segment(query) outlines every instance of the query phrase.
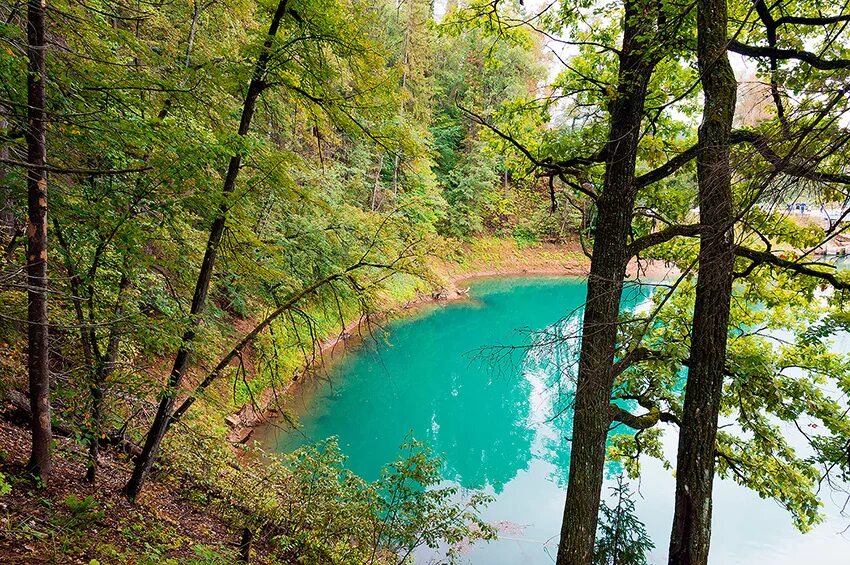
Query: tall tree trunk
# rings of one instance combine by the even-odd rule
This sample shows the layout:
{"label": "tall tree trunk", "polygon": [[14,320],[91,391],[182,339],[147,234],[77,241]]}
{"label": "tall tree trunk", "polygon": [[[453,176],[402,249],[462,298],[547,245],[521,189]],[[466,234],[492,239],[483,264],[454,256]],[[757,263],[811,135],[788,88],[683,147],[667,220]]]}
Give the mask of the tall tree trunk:
{"label": "tall tree trunk", "polygon": [[47,279],[47,196],[45,128],[46,76],[45,53],[45,0],[29,0],[27,9],[28,67],[27,87],[28,91],[28,124],[26,138],[28,148],[27,159],[28,217],[27,236],[28,240],[27,261],[28,307],[28,358],[29,396],[32,415],[32,449],[28,467],[32,473],[40,478],[43,485],[47,484],[51,469],[51,445],[52,441],[48,353]]}
{"label": "tall tree trunk", "polygon": [[[15,211],[15,205],[11,187],[6,183],[7,165],[0,162],[0,248],[7,263],[11,266],[14,256],[15,243],[17,236],[17,229]],[[9,147],[4,142],[0,147],[0,160],[9,160]],[[8,122],[0,116],[0,131],[7,130]],[[10,113],[5,105],[0,105],[0,114]]]}
{"label": "tall tree trunk", "polygon": [[373,211],[377,211],[380,206],[380,195],[381,183],[380,183],[383,166],[384,155],[382,152],[378,152],[378,156],[376,166],[376,170],[374,183],[370,201],[370,209]]}
{"label": "tall tree trunk", "polygon": [[[211,227],[207,245],[193,296],[190,310],[191,324],[182,337],[182,343],[177,352],[172,370],[169,376],[167,386],[148,434],[141,454],[136,461],[131,478],[124,491],[130,499],[135,500],[145,481],[158,452],[159,447],[165,434],[177,393],[187,370],[190,347],[196,335],[196,329],[205,306],[218,248],[224,231],[228,208],[227,198],[234,190],[241,163],[242,154],[236,153],[231,157],[222,189],[222,201],[218,214]],[[257,60],[244,102],[238,133],[241,137],[247,135],[259,96],[266,86],[265,77],[274,41],[287,7],[288,0],[280,0],[271,21],[268,33]]]}
{"label": "tall tree trunk", "polygon": [[243,563],[250,563],[250,556],[253,543],[254,534],[252,529],[248,527],[244,527],[239,546],[239,557],[238,562]]}
{"label": "tall tree trunk", "polygon": [[698,36],[698,59],[705,99],[703,121],[699,131],[699,146],[697,164],[700,222],[704,226],[700,242],[699,266],[691,341],[690,361],[677,459],[675,506],[668,563],[679,565],[705,565],[708,559],[712,510],[712,491],[715,463],[715,444],[726,354],[734,262],[733,213],[730,161],[731,130],[736,99],[737,84],[726,52],[727,38],[727,0],[699,0],[697,6]]}
{"label": "tall tree trunk", "polygon": [[[410,51],[411,35],[413,31],[414,3],[411,0],[407,6],[407,20],[402,53],[402,64],[401,91],[403,95],[407,87],[408,77],[410,66]],[[401,156],[399,150],[396,150],[393,160],[392,181],[392,191],[395,198],[398,194],[399,169]],[[399,121],[403,119],[406,101],[403,98],[399,111]],[[397,5],[400,9],[401,2]]]}
{"label": "tall tree trunk", "polygon": [[557,565],[586,565],[592,558],[604,470],[607,433],[611,422],[609,408],[614,378],[613,368],[620,302],[628,257],[628,244],[637,189],[635,182],[635,165],[648,81],[657,63],[649,53],[655,19],[647,16],[639,2],[630,0],[625,3],[624,38],[620,54],[617,96],[612,100],[604,186],[598,200],[598,220],[594,241],[584,314],[579,368],[575,398],[569,480],[557,559]]}
{"label": "tall tree trunk", "polygon": [[187,40],[187,44],[184,61],[184,67],[189,68],[197,26],[202,8],[201,4],[202,0],[195,0],[193,3],[192,19],[191,20],[190,27]]}
{"label": "tall tree trunk", "polygon": [[90,437],[89,452],[86,479],[89,483],[94,483],[96,479],[101,436],[103,432],[103,407],[104,385],[114,370],[117,362],[121,334],[119,324],[124,312],[125,293],[131,284],[126,272],[122,272],[118,287],[117,297],[113,311],[113,320],[108,339],[106,353],[104,357],[98,356],[97,365],[90,384],[91,410],[90,423],[88,432]]}

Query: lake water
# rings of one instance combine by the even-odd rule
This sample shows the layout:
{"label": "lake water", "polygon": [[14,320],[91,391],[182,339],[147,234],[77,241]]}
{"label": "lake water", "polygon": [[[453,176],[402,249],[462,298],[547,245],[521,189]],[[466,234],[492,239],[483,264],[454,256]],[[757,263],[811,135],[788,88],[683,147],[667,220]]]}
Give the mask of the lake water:
{"label": "lake water", "polygon": [[[478,280],[471,285],[471,300],[426,306],[410,316],[392,322],[354,352],[331,365],[329,381],[294,399],[302,429],[269,439],[281,451],[331,436],[336,436],[352,470],[370,481],[376,478],[382,466],[398,457],[398,447],[408,434],[427,442],[445,458],[444,480],[469,489],[481,489],[496,497],[482,515],[500,529],[499,541],[477,544],[463,555],[463,562],[478,565],[553,563],[565,496],[570,448],[570,414],[561,410],[571,393],[559,376],[574,369],[575,355],[570,348],[524,347],[533,342],[540,344],[552,335],[572,335],[577,325],[569,314],[581,306],[586,292],[583,281],[560,278],[503,278]],[[795,530],[783,509],[731,482],[716,480],[711,563],[716,564],[850,563],[850,535],[841,535],[850,520],[839,515],[843,499],[825,500],[827,521],[805,536]],[[651,563],[666,563],[675,478],[655,460],[645,460],[641,481],[632,483],[633,490],[639,489],[637,512],[658,547],[651,555]],[[647,293],[635,287],[626,292],[625,302],[638,308]],[[673,430],[666,438],[668,456],[674,459],[676,436]],[[609,467],[609,479],[619,471]],[[421,553],[417,562],[429,561]]]}

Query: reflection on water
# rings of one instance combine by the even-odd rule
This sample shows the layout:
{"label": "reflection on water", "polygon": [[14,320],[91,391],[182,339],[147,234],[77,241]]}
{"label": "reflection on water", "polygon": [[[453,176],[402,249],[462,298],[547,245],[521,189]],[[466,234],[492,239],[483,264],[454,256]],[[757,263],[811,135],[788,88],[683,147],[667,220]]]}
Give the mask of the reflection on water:
{"label": "reflection on water", "polygon": [[398,444],[411,429],[417,438],[426,440],[446,459],[445,478],[468,488],[489,488],[497,494],[536,457],[568,457],[569,418],[565,415],[552,419],[557,402],[565,397],[555,386],[574,359],[561,348],[525,348],[534,339],[550,339],[553,335],[539,336],[532,331],[557,324],[563,314],[579,307],[583,299],[582,283],[537,279],[525,281],[489,280],[475,284],[475,301],[442,305],[390,324],[388,330],[333,368],[332,385],[315,393],[301,419],[303,436],[294,433],[279,438],[278,449],[287,450],[305,442],[336,434],[353,470],[368,479],[376,478],[381,466],[395,457]]}
{"label": "reflection on water", "polygon": [[[567,339],[568,346],[527,348],[528,344],[543,345],[576,335],[586,286],[576,279],[485,279],[472,285],[474,300],[428,307],[414,316],[390,323],[385,332],[331,368],[331,381],[304,397],[299,407],[302,430],[276,437],[277,450],[290,450],[304,443],[336,435],[351,469],[370,481],[377,478],[380,468],[397,457],[399,445],[411,430],[416,438],[428,441],[445,459],[444,479],[466,488],[484,489],[496,497],[483,516],[501,530],[499,541],[475,546],[463,559],[471,564],[552,564],[562,513],[570,451],[570,378],[577,366],[576,341]],[[717,481],[712,563],[794,563],[792,547],[805,546],[824,563],[843,562],[823,559],[827,555],[848,555],[850,542],[834,534],[841,522],[834,516],[807,538],[795,533],[786,514],[772,502],[762,500],[734,484]],[[673,476],[656,463],[645,464],[637,508],[659,549],[652,556],[653,563],[664,563],[672,514]],[[625,294],[624,302],[637,306],[646,296],[645,290],[632,289]],[[675,434],[668,434],[668,453],[674,454]]]}

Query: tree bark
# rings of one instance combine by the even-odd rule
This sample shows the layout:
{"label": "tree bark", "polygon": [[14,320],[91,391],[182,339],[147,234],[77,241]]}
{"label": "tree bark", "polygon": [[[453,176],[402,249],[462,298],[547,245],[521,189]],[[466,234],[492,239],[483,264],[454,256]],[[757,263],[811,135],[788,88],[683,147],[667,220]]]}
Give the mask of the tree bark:
{"label": "tree bark", "polygon": [[698,38],[698,60],[705,100],[703,119],[699,132],[697,164],[700,222],[703,226],[700,238],[699,266],[691,341],[691,352],[677,458],[675,506],[669,554],[670,565],[705,565],[708,560],[711,526],[715,442],[722,391],[732,288],[735,246],[733,239],[734,216],[731,184],[730,151],[737,85],[727,54],[727,0],[699,0],[697,4]]}
{"label": "tree bark", "polygon": [[254,538],[253,531],[248,527],[244,527],[239,546],[239,563],[250,563],[250,556]]}
{"label": "tree bark", "polygon": [[382,170],[383,170],[383,164],[384,154],[379,151],[376,166],[375,179],[370,201],[370,209],[375,212],[379,209],[381,202],[379,198],[381,185],[380,183]]}
{"label": "tree bark", "polygon": [[[6,182],[7,170],[8,166],[0,161],[0,245],[5,261],[11,266],[14,259],[14,252],[18,235],[18,229],[15,212],[15,204],[11,187]],[[10,159],[8,144],[4,143],[0,145],[0,160],[5,161]],[[8,122],[0,116],[0,132],[8,129]],[[0,113],[6,114],[10,112],[5,105],[0,105]]]}
{"label": "tree bark", "polygon": [[42,485],[47,485],[51,469],[51,444],[52,440],[48,353],[47,276],[47,199],[45,117],[46,89],[45,40],[45,0],[29,0],[27,5],[28,73],[27,81],[28,95],[27,160],[28,217],[27,236],[28,332],[28,359],[29,397],[32,414],[32,450],[28,465],[29,470],[41,480]]}
{"label": "tree bark", "polygon": [[121,335],[119,327],[120,321],[124,311],[125,294],[130,285],[130,281],[126,273],[122,272],[118,287],[112,325],[107,343],[106,357],[99,355],[92,379],[90,383],[91,409],[90,423],[88,432],[90,437],[89,452],[86,479],[89,483],[94,483],[96,479],[101,437],[103,433],[103,404],[104,388],[107,380],[114,370],[117,362]]}
{"label": "tree bark", "polygon": [[598,215],[584,314],[579,368],[575,398],[569,480],[557,560],[557,565],[585,565],[592,560],[603,476],[607,435],[610,423],[609,407],[614,381],[614,365],[618,316],[628,256],[628,241],[638,186],[635,181],[635,166],[648,81],[657,63],[650,53],[654,20],[643,12],[640,2],[629,0],[625,4],[624,40],[620,54],[617,96],[611,103],[610,127],[604,184],[597,203]]}
{"label": "tree bark", "polygon": [[[224,232],[228,208],[227,198],[234,190],[241,163],[241,154],[237,152],[230,159],[222,190],[222,200],[218,214],[211,227],[207,245],[193,296],[190,310],[191,324],[182,337],[182,344],[178,351],[154,420],[149,431],[141,454],[137,459],[131,478],[124,491],[131,500],[135,500],[146,479],[166,432],[177,392],[186,373],[190,348],[205,305],[219,245]],[[238,133],[242,137],[248,133],[259,96],[266,87],[265,76],[272,53],[273,44],[288,4],[288,0],[280,0],[271,21],[269,30],[257,60],[244,102]]]}

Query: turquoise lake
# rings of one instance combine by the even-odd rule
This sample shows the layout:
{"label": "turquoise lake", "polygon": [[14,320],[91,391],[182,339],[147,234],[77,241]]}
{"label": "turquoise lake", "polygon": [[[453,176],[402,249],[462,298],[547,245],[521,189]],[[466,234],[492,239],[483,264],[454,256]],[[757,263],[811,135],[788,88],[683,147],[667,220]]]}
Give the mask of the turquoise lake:
{"label": "turquoise lake", "polygon": [[[463,554],[462,562],[478,565],[553,563],[564,501],[570,450],[570,413],[563,410],[571,394],[563,376],[575,368],[575,346],[545,347],[548,338],[573,335],[577,329],[575,313],[584,300],[585,286],[582,280],[561,278],[497,278],[471,282],[470,300],[424,306],[409,316],[395,320],[330,365],[328,380],[296,396],[292,403],[302,428],[277,434],[265,440],[281,452],[302,444],[337,435],[350,469],[371,481],[377,477],[382,466],[398,457],[398,447],[409,434],[424,441],[445,458],[444,480],[467,489],[482,489],[496,498],[484,511],[484,518],[499,527],[499,541],[477,544]],[[711,560],[713,564],[753,564],[846,563],[850,550],[850,535],[841,534],[850,521],[839,514],[843,498],[825,499],[826,521],[805,536],[796,531],[784,509],[730,482],[716,480]],[[646,460],[641,481],[632,482],[638,513],[658,548],[651,554],[651,563],[666,563],[666,549],[672,516],[674,475],[653,460]],[[639,309],[648,292],[633,286],[626,291],[625,305]],[[668,457],[674,457],[676,437],[674,429],[666,436]],[[417,563],[430,562],[428,552],[419,552]],[[619,470],[609,466],[609,478]]]}

